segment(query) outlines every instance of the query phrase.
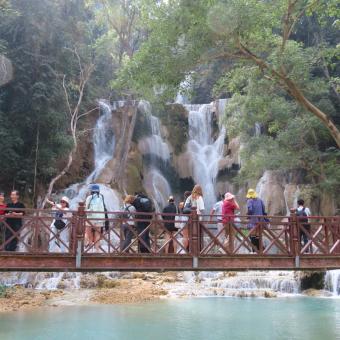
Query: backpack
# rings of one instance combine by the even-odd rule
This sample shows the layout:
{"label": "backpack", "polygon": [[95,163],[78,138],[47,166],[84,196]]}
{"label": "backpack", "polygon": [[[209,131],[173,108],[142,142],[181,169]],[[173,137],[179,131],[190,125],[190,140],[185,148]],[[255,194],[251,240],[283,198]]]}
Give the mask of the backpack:
{"label": "backpack", "polygon": [[130,207],[134,206],[130,204],[124,208],[124,212],[120,215],[120,218],[125,219],[129,219],[133,218],[133,217],[130,211]]}
{"label": "backpack", "polygon": [[61,211],[57,211],[55,214],[55,219],[54,224],[55,228],[59,231],[63,230],[65,228],[66,224],[62,219],[63,217],[63,213]]}
{"label": "backpack", "polygon": [[188,198],[183,208],[182,213],[185,214],[191,214],[192,210],[192,203],[191,199],[189,200]]}
{"label": "backpack", "polygon": [[308,216],[306,212],[305,211],[305,206],[303,209],[299,210],[296,211],[296,214],[298,218],[298,221],[303,224],[308,224]]}
{"label": "backpack", "polygon": [[151,199],[145,196],[139,196],[137,199],[137,206],[135,206],[137,211],[144,212],[152,212],[154,211],[153,206]]}

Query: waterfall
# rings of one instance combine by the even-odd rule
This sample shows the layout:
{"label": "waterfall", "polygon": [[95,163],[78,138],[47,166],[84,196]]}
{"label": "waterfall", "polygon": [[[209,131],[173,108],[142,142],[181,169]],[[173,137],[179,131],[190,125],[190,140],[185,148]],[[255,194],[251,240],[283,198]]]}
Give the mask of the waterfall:
{"label": "waterfall", "polygon": [[264,296],[264,292],[274,293],[274,295],[299,294],[299,281],[295,278],[294,272],[284,271],[249,271],[247,272],[202,272],[198,273],[190,272],[186,272],[182,273],[182,281],[168,284],[165,289],[169,291],[169,296],[196,296],[200,297],[217,296]]}
{"label": "waterfall", "polygon": [[172,193],[170,185],[167,179],[163,175],[160,170],[162,164],[165,168],[170,161],[171,154],[169,147],[162,137],[161,125],[158,117],[152,115],[151,105],[145,101],[141,101],[139,105],[139,109],[145,116],[148,121],[148,123],[150,130],[150,134],[139,141],[138,148],[143,156],[148,156],[150,160],[149,164],[145,165],[143,185],[147,193],[153,200],[157,211],[160,211],[166,204],[168,198]]}
{"label": "waterfall", "polygon": [[333,293],[334,296],[340,296],[340,269],[336,270],[330,270],[326,272],[325,281],[325,289]]}
{"label": "waterfall", "polygon": [[201,184],[203,191],[204,199],[207,213],[216,201],[216,192],[215,188],[216,178],[218,174],[219,164],[223,156],[225,133],[226,133],[224,128],[220,127],[218,136],[215,141],[213,137],[213,114],[214,106],[212,102],[211,104],[197,105],[185,105],[185,106],[189,112],[189,139],[187,146],[187,151],[190,155],[191,163],[191,170],[192,176],[196,184]]}
{"label": "waterfall", "polygon": [[109,160],[112,159],[115,147],[115,138],[113,133],[112,124],[112,107],[107,103],[103,101],[98,102],[100,106],[101,116],[97,121],[93,136],[94,154],[94,158],[95,168],[91,175],[88,177],[87,182],[90,182],[96,178]]}
{"label": "waterfall", "polygon": [[160,123],[158,118],[152,115],[148,115],[149,124],[151,129],[151,135],[144,138],[139,141],[138,145],[140,152],[144,155],[151,155],[151,157],[157,156],[160,159],[165,162],[170,160],[170,152],[168,144],[163,140],[161,133]]}
{"label": "waterfall", "polygon": [[[97,121],[96,124],[93,135],[94,157],[94,165],[95,167],[93,171],[84,182],[75,184],[66,189],[65,194],[71,198],[71,209],[77,209],[79,202],[85,201],[88,190],[91,183],[95,182],[98,176],[105,166],[107,162],[113,158],[115,147],[115,138],[112,126],[112,108],[105,100],[100,100],[99,103],[101,115]],[[100,183],[100,190],[104,197],[106,206],[109,211],[115,211],[119,209],[120,203],[119,197],[116,192],[106,185]],[[123,106],[124,102],[119,102],[114,105]]]}
{"label": "waterfall", "polygon": [[170,185],[163,175],[155,168],[150,168],[146,170],[146,175],[144,179],[144,186],[151,197],[154,201],[156,210],[159,211],[165,206],[167,202],[167,198],[172,194]]}

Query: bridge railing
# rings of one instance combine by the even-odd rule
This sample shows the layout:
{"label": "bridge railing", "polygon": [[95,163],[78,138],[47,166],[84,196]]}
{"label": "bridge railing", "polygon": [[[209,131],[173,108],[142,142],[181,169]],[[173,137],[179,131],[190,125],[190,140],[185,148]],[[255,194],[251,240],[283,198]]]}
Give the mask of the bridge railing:
{"label": "bridge railing", "polygon": [[201,216],[200,221],[200,256],[212,255],[217,256],[221,255],[236,256],[247,254],[252,254],[262,256],[290,256],[333,255],[340,254],[340,217],[309,217],[307,221],[303,221],[293,213],[289,217],[273,216],[238,216],[217,224],[217,231],[214,233],[212,229],[216,222],[210,220],[210,216]]}
{"label": "bridge railing", "polygon": [[[24,216],[8,216],[0,215],[0,253],[7,253],[13,251],[30,254],[55,254],[60,253],[68,255],[82,254],[90,256],[94,254],[104,256],[135,256],[139,254],[154,256],[164,256],[169,254],[173,256],[208,257],[272,256],[285,257],[323,256],[340,255],[340,216],[324,217],[317,216],[308,218],[308,222],[297,217],[292,210],[290,217],[270,216],[238,216],[234,218],[226,218],[222,221],[222,216],[216,216],[214,221],[208,216],[198,216],[195,210],[189,215],[160,214],[156,213],[136,213],[129,216],[124,212],[109,212],[101,218],[93,218],[93,212],[86,212],[82,203],[78,210],[64,213],[62,219],[65,224],[62,229],[57,228],[55,211],[28,209],[16,211],[23,212]],[[92,233],[98,235],[94,242],[87,242],[86,233]],[[169,223],[175,227],[176,231],[169,231]],[[22,221],[22,223],[13,223],[13,221]]]}
{"label": "bridge railing", "polygon": [[12,214],[0,215],[0,252],[13,251],[24,253],[63,253],[74,254],[74,243],[78,211],[69,211],[63,214],[61,219],[63,222],[62,229],[58,229],[55,224],[56,218],[56,211],[33,209],[12,209],[12,213],[23,214],[22,216]]}

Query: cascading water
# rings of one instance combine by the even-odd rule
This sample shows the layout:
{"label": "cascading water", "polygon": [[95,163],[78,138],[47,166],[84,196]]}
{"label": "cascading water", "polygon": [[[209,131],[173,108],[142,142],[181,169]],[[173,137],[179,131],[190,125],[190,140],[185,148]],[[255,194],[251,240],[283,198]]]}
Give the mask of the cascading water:
{"label": "cascading water", "polygon": [[193,272],[186,272],[182,273],[182,281],[168,284],[165,288],[169,291],[169,296],[196,296],[200,297],[219,296],[270,296],[291,294],[295,294],[299,293],[299,281],[295,277],[294,273],[285,271],[275,272],[247,271],[249,272],[201,272],[196,274]]}
{"label": "cascading water", "polygon": [[[95,182],[98,176],[105,166],[108,161],[113,158],[115,147],[115,138],[112,126],[112,108],[106,101],[100,101],[99,104],[101,114],[96,124],[93,135],[94,157],[94,162],[95,168],[83,183],[78,183],[73,185],[67,189],[64,194],[71,198],[70,207],[73,211],[77,209],[79,202],[85,201],[89,188],[89,184]],[[104,184],[99,184],[101,193],[104,197],[106,207],[108,211],[118,211],[120,206],[120,202],[118,194],[108,186]],[[56,289],[64,277],[63,273],[53,273],[52,276],[41,277],[36,287],[39,289]],[[72,273],[69,283],[72,288],[79,288],[77,286],[80,279],[80,274]],[[60,237],[67,245],[69,241],[69,234],[67,230],[61,232]],[[50,251],[65,251],[60,249],[57,245],[52,244]],[[120,103],[117,105],[124,105]]]}
{"label": "cascading water", "polygon": [[187,145],[187,151],[190,155],[191,163],[191,171],[194,181],[202,186],[206,208],[206,213],[211,208],[216,201],[216,191],[215,186],[219,168],[219,163],[223,156],[223,151],[225,135],[225,128],[220,127],[218,136],[215,141],[213,137],[213,114],[214,106],[212,102],[211,104],[197,105],[185,105],[185,106],[189,112],[189,135],[190,139]]}
{"label": "cascading water", "polygon": [[[112,126],[112,107],[105,101],[101,100],[99,103],[101,114],[96,124],[93,135],[94,157],[94,162],[95,168],[83,183],[77,183],[68,188],[65,193],[69,197],[71,197],[71,208],[76,210],[78,203],[84,201],[88,192],[89,184],[95,182],[98,176],[105,166],[108,161],[113,158],[115,147],[115,138]],[[119,209],[120,204],[119,197],[116,192],[104,184],[100,184],[100,189],[105,199],[105,203],[109,211],[115,211]],[[120,101],[118,105],[123,105]]]}
{"label": "cascading water", "polygon": [[[164,141],[161,135],[160,123],[158,118],[152,115],[148,115],[147,117],[149,121],[151,129],[151,135],[144,138],[140,140],[138,146],[141,153],[145,155],[149,154],[152,158],[156,156],[164,162],[171,160],[170,159],[170,152],[168,144]],[[153,160],[155,164],[155,160],[153,159]]]}
{"label": "cascading water", "polygon": [[340,271],[339,269],[337,270],[330,270],[326,272],[325,281],[325,289],[329,290],[335,296],[340,296]]}
{"label": "cascading water", "polygon": [[161,165],[165,166],[170,160],[170,150],[168,144],[163,140],[160,123],[159,119],[151,114],[151,107],[149,103],[142,100],[139,105],[139,110],[144,113],[149,125],[151,134],[145,137],[139,141],[138,146],[139,150],[143,156],[148,156],[150,160],[148,164],[145,166],[144,173],[144,187],[148,194],[153,200],[156,206],[156,210],[160,211],[162,207],[164,207],[167,201],[167,199],[172,193],[170,185],[167,179],[163,175],[160,170]]}

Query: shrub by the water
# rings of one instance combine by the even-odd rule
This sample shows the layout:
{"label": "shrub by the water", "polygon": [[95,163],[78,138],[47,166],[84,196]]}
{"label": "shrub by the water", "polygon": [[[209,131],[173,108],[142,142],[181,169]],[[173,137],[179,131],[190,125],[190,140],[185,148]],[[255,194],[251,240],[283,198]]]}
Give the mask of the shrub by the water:
{"label": "shrub by the water", "polygon": [[8,287],[7,287],[4,285],[0,284],[0,298],[6,298],[8,291]]}

